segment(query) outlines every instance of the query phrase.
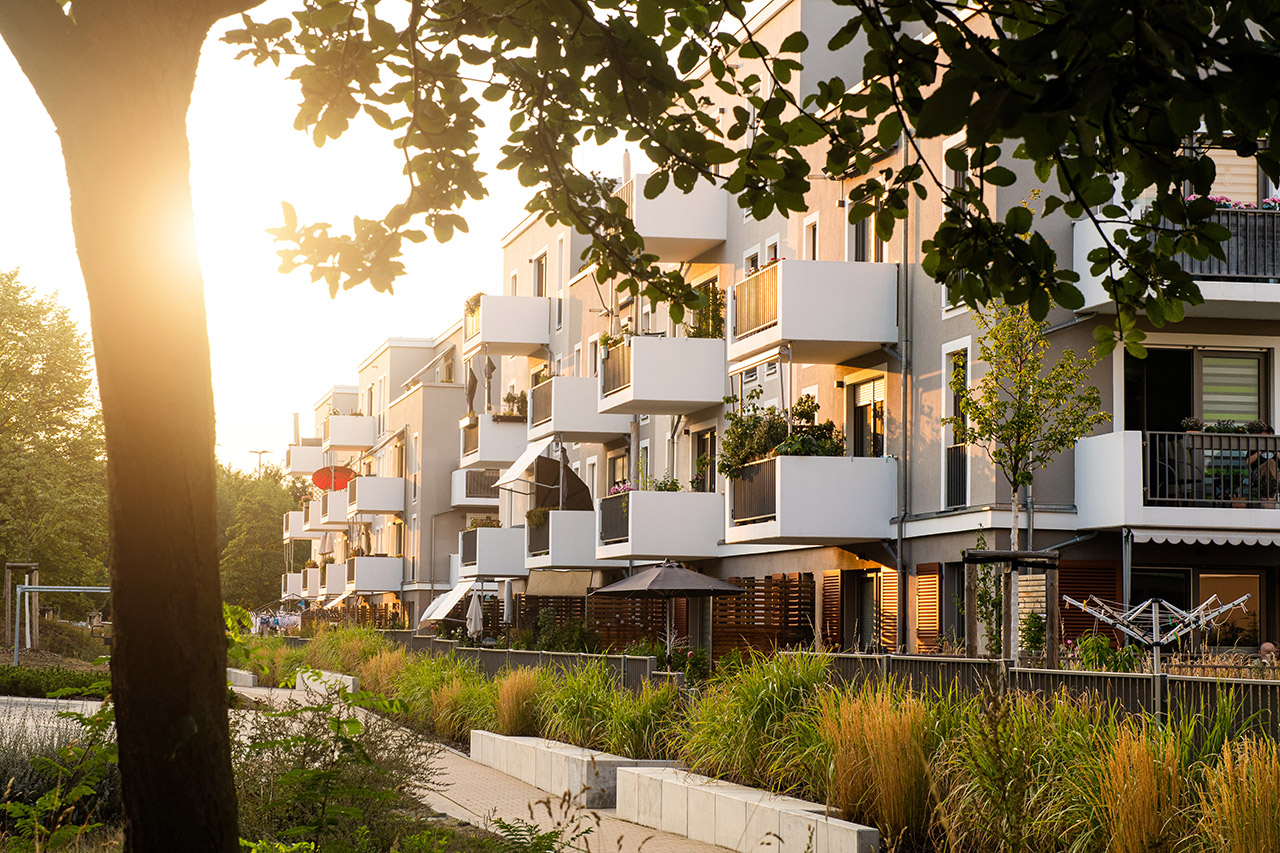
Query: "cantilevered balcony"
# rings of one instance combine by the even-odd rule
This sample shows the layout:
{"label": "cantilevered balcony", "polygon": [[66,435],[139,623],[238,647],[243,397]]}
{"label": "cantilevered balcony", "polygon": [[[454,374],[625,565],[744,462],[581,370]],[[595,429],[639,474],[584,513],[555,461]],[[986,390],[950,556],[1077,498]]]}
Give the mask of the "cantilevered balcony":
{"label": "cantilevered balcony", "polygon": [[312,500],[305,505],[304,512],[304,531],[311,533],[321,533],[347,530],[347,524],[345,516],[345,492],[340,493],[342,502],[341,515],[335,513],[331,518],[326,515],[326,496],[331,493],[326,492],[317,500]]}
{"label": "cantilevered balcony", "polygon": [[490,355],[531,356],[549,344],[550,298],[543,297],[489,295],[481,296],[479,309],[464,315],[464,356],[484,348]]}
{"label": "cantilevered balcony", "polygon": [[530,391],[528,438],[529,442],[559,434],[562,440],[572,442],[603,443],[630,432],[630,416],[615,414],[601,414],[598,408],[599,394],[598,379],[590,377],[561,377],[549,378]]}
{"label": "cantilevered balcony", "polygon": [[346,489],[347,501],[347,517],[352,518],[358,515],[392,515],[404,513],[405,504],[405,479],[395,477],[356,477],[350,481]]}
{"label": "cantilevered balcony", "polygon": [[398,592],[402,586],[404,562],[402,557],[374,556],[357,556],[350,558],[346,564],[346,591],[362,594],[388,592]]}
{"label": "cantilevered balcony", "polygon": [[507,528],[476,528],[459,533],[459,578],[464,579],[481,577],[486,578],[507,578],[528,576],[525,564],[525,533],[523,527]]}
{"label": "cantilevered balcony", "polygon": [[302,597],[303,591],[303,572],[288,572],[281,575],[281,598],[298,598]]}
{"label": "cantilevered balcony", "polygon": [[327,451],[350,452],[362,452],[371,449],[377,441],[378,433],[378,420],[375,416],[359,415],[331,415],[324,421],[323,440],[323,449]]}
{"label": "cantilevered balcony", "polygon": [[780,456],[748,464],[740,477],[730,480],[726,542],[736,544],[826,545],[886,538],[891,535],[890,521],[896,514],[897,465],[891,458],[810,457]]}
{"label": "cantilevered balcony", "polygon": [[598,412],[605,414],[688,414],[721,404],[728,391],[725,343],[722,339],[682,338],[651,336],[629,336],[625,342],[605,351],[601,362]]}
{"label": "cantilevered balcony", "polygon": [[283,513],[282,536],[283,541],[320,539],[323,535],[323,531],[314,531],[306,528],[305,510],[296,510]]}
{"label": "cantilevered balcony", "polygon": [[322,494],[320,502],[321,506],[321,522],[325,529],[332,530],[347,530],[347,491],[341,491],[327,491]]}
{"label": "cantilevered balcony", "polygon": [[[1222,246],[1225,259],[1209,258],[1200,262],[1186,255],[1177,256],[1178,263],[1194,277],[1204,299],[1203,304],[1185,307],[1186,316],[1249,319],[1280,319],[1280,211],[1223,209],[1213,213],[1212,220],[1228,228],[1232,235]],[[1103,275],[1093,275],[1087,255],[1104,244],[1104,238],[1089,219],[1073,223],[1074,268],[1080,277],[1079,287],[1084,297],[1084,305],[1078,310],[1114,313],[1115,305],[1103,287]],[[1108,238],[1120,226],[1104,225]]]}
{"label": "cantilevered balcony", "polygon": [[347,590],[347,567],[345,563],[335,563],[322,566],[322,573],[324,581],[322,592],[327,596],[331,597],[344,594]]}
{"label": "cantilevered balcony", "polygon": [[496,468],[466,468],[453,471],[451,475],[451,504],[454,508],[465,509],[496,509],[498,505],[499,490],[496,484],[503,470]]}
{"label": "cantilevered balcony", "polygon": [[303,439],[301,444],[288,446],[286,450],[285,471],[289,476],[308,477],[324,465],[324,450],[322,444],[322,439]]}
{"label": "cantilevered balcony", "polygon": [[700,180],[688,195],[670,184],[656,199],[644,198],[644,186],[649,174],[638,174],[620,187],[614,194],[623,199],[636,229],[645,241],[645,252],[657,255],[660,261],[674,263],[691,261],[726,241],[729,206],[728,193],[719,187]]}
{"label": "cantilevered balcony", "polygon": [[1280,436],[1212,433],[1118,431],[1082,439],[1075,446],[1075,480],[1076,524],[1080,529],[1133,528],[1155,528],[1166,531],[1215,529],[1229,539],[1240,534],[1265,534],[1269,543],[1280,528],[1280,484],[1263,462],[1280,458]]}
{"label": "cantilevered balcony", "polygon": [[321,580],[322,570],[317,567],[309,567],[304,569],[302,573],[303,579],[303,589],[302,593],[305,599],[315,600],[322,594],[321,587]]}
{"label": "cantilevered balcony", "polygon": [[590,511],[572,510],[552,510],[547,513],[544,523],[534,527],[532,523],[526,523],[526,568],[531,569],[554,569],[622,567],[626,565],[626,561],[599,561],[596,555],[597,533],[596,513]]}
{"label": "cantilevered balcony", "polygon": [[886,263],[782,260],[763,268],[730,289],[728,309],[728,359],[732,362],[745,361],[785,344],[790,346],[790,358],[797,363],[836,364],[876,350],[897,340],[897,265]]}
{"label": "cantilevered balcony", "polygon": [[460,423],[460,468],[504,468],[517,459],[526,447],[528,439],[527,421],[516,417],[483,413],[470,418],[464,418]]}
{"label": "cantilevered balcony", "polygon": [[719,542],[723,537],[724,495],[710,492],[629,491],[599,499],[597,513],[598,529],[597,558],[603,560],[703,559],[717,556]]}

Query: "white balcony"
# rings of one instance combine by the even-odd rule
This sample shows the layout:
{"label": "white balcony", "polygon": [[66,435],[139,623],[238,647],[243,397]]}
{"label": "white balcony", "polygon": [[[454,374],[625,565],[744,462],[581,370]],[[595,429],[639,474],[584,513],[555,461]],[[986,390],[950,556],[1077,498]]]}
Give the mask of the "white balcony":
{"label": "white balcony", "polygon": [[891,458],[810,457],[782,456],[747,465],[742,477],[729,481],[729,502],[725,542],[736,544],[826,545],[887,538],[892,534],[890,522],[897,512],[897,465]]}
{"label": "white balcony", "polygon": [[532,355],[549,344],[550,313],[550,299],[546,297],[482,295],[479,311],[464,315],[464,356],[483,348],[491,355],[527,356]]}
{"label": "white balcony", "polygon": [[523,527],[506,528],[480,528],[464,531],[459,534],[459,578],[463,580],[474,578],[510,578],[528,576],[525,564],[525,533]]}
{"label": "white balcony", "polygon": [[346,565],[346,591],[362,594],[386,592],[399,592],[402,584],[404,562],[402,557],[372,556],[357,556],[349,559]]}
{"label": "white balcony", "polygon": [[496,484],[503,470],[498,468],[463,468],[451,472],[451,506],[460,509],[496,509],[498,505],[499,490]]}
{"label": "white balcony", "polygon": [[282,536],[283,541],[320,539],[324,534],[320,531],[307,530],[306,523],[305,510],[296,510],[283,513]]}
{"label": "white balcony", "polygon": [[601,364],[598,409],[602,414],[688,414],[721,404],[728,391],[725,340],[644,336],[630,336],[625,343],[607,350]]}
{"label": "white balcony", "polygon": [[673,263],[690,261],[725,242],[729,209],[728,193],[721,188],[700,180],[688,195],[671,184],[655,200],[644,197],[644,185],[649,175],[637,174],[633,180],[622,185],[614,194],[625,200],[633,223],[645,242],[645,251],[658,256],[660,261]]}
{"label": "white balcony", "polygon": [[281,598],[294,598],[301,597],[303,593],[303,572],[288,572],[281,575]]}
{"label": "white balcony", "polygon": [[460,468],[504,468],[517,459],[526,447],[528,439],[527,421],[513,416],[498,416],[482,413],[471,419],[464,419],[460,424]]}
{"label": "white balcony", "polygon": [[620,560],[635,559],[660,560],[668,558],[683,560],[711,558],[717,556],[723,534],[724,496],[713,492],[679,492],[632,491],[600,499],[597,514],[599,528],[596,556],[601,560]]}
{"label": "white balcony", "polygon": [[334,596],[344,594],[347,589],[347,567],[345,563],[338,563],[334,562],[321,567],[322,575],[324,580],[322,591],[326,596]]}
{"label": "white balcony", "polygon": [[322,593],[321,586],[321,578],[322,570],[317,567],[310,567],[304,569],[302,573],[303,581],[303,589],[302,594],[306,599],[313,600],[319,598]]}
{"label": "white balcony", "polygon": [[377,441],[378,433],[378,420],[375,416],[359,415],[331,415],[324,421],[323,440],[323,449],[344,452],[362,452],[371,449]]}
{"label": "white balcony", "polygon": [[347,529],[347,491],[327,491],[323,493],[320,500],[321,524],[322,529],[330,531],[341,531]]}
{"label": "white balcony", "polygon": [[352,518],[358,515],[377,514],[403,514],[405,505],[405,482],[404,478],[386,477],[356,477],[350,481],[346,489],[347,517]]}
{"label": "white balcony", "polygon": [[550,569],[626,567],[626,560],[606,561],[598,560],[596,555],[597,533],[597,516],[595,512],[585,511],[551,510],[547,515],[546,523],[536,528],[526,524],[526,569]]}
{"label": "white balcony", "polygon": [[1274,482],[1260,476],[1248,460],[1265,454],[1280,455],[1280,436],[1256,435],[1119,431],[1082,439],[1075,446],[1075,480],[1076,524],[1079,529],[1145,528],[1219,531],[1233,542],[1233,534],[1262,534],[1270,544],[1280,527],[1280,499]]}
{"label": "white balcony", "polygon": [[[1213,219],[1231,230],[1233,236],[1223,244],[1225,258],[1197,261],[1185,255],[1177,256],[1178,263],[1192,274],[1204,300],[1200,305],[1185,307],[1186,316],[1238,319],[1280,319],[1280,224],[1280,212],[1259,210],[1218,210]],[[1087,256],[1093,250],[1102,247],[1105,241],[1090,220],[1073,222],[1073,267],[1080,277],[1078,286],[1085,299],[1080,311],[1114,313],[1117,307],[1102,285],[1103,275],[1093,275]],[[1121,226],[1110,224],[1102,226],[1109,237]]]}
{"label": "white balcony", "polygon": [[308,439],[316,444],[305,443],[300,445],[291,445],[286,448],[285,471],[288,475],[302,477],[310,477],[315,471],[324,466],[324,450],[318,439]]}
{"label": "white balcony", "polygon": [[319,500],[312,500],[305,505],[304,511],[304,532],[319,534],[346,530],[347,526],[345,516],[345,492],[343,492],[343,505],[341,517],[335,516],[332,520],[326,519],[325,508],[326,502],[323,494]]}
{"label": "white balcony", "polygon": [[742,362],[787,343],[790,347],[790,357],[795,363],[838,364],[897,340],[897,266],[889,263],[782,260],[750,276],[731,289],[727,309],[729,362]]}
{"label": "white balcony", "polygon": [[564,442],[603,443],[629,433],[631,416],[615,414],[601,414],[599,410],[599,380],[592,377],[560,377],[551,378],[530,390],[528,442],[558,434]]}

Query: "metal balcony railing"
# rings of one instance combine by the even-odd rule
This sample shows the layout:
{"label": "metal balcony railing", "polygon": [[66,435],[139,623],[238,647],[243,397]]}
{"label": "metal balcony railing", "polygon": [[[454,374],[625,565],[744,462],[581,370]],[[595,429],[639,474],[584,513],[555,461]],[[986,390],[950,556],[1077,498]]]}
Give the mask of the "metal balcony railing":
{"label": "metal balcony railing", "polygon": [[532,388],[530,393],[529,420],[530,425],[538,425],[549,421],[552,417],[552,380],[548,379]]}
{"label": "metal balcony railing", "polygon": [[1221,245],[1225,256],[1222,260],[1212,257],[1199,261],[1185,255],[1179,256],[1178,261],[1182,268],[1198,279],[1227,279],[1280,280],[1280,211],[1256,210],[1224,210],[1216,211],[1211,220],[1228,228],[1233,235]]}
{"label": "metal balcony railing", "polygon": [[479,334],[481,326],[480,319],[480,311],[478,308],[476,311],[464,314],[464,337],[468,340]]}
{"label": "metal balcony railing", "polygon": [[601,378],[603,394],[607,396],[631,385],[631,368],[630,349],[624,344],[618,344],[608,349],[606,358],[602,360]]}
{"label": "metal balcony railing", "polygon": [[549,553],[550,535],[550,520],[548,517],[542,525],[535,527],[531,526],[527,527],[528,556],[537,556]]}
{"label": "metal balcony railing", "polygon": [[954,444],[947,447],[945,453],[945,496],[946,500],[945,509],[967,506],[968,460],[967,444]]}
{"label": "metal balcony railing", "polygon": [[461,550],[460,563],[464,566],[472,566],[476,564],[477,560],[477,543],[478,529],[471,529],[463,532],[461,542]]}
{"label": "metal balcony railing", "polygon": [[478,424],[463,427],[463,456],[477,452],[479,447],[479,426]]}
{"label": "metal balcony railing", "polygon": [[1161,432],[1144,432],[1144,503],[1148,505],[1185,506],[1215,506],[1253,508],[1275,508],[1280,497],[1278,477],[1280,461],[1280,436],[1223,433]]}
{"label": "metal balcony railing", "polygon": [[616,197],[621,198],[626,206],[628,217],[632,214],[634,208],[635,180],[629,180],[617,188],[613,194]]}
{"label": "metal balcony railing", "polygon": [[779,263],[774,263],[746,278],[733,288],[734,300],[734,338],[741,339],[776,325],[778,320],[778,273]]}
{"label": "metal balcony railing", "polygon": [[600,540],[602,544],[609,544],[628,541],[629,537],[629,530],[628,499],[630,492],[623,493],[602,498],[600,502]]}
{"label": "metal balcony railing", "polygon": [[776,518],[777,512],[776,487],[776,457],[746,464],[737,478],[731,479],[731,504],[732,524],[739,525],[770,521]]}
{"label": "metal balcony railing", "polygon": [[468,498],[486,499],[490,498],[495,499],[499,497],[499,490],[496,484],[501,474],[500,469],[483,469],[481,470],[467,470],[465,478],[465,493]]}

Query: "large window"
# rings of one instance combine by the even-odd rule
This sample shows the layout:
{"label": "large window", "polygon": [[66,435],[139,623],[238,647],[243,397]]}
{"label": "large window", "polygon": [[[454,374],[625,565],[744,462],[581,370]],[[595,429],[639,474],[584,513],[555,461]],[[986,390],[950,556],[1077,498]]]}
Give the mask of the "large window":
{"label": "large window", "polygon": [[692,490],[700,492],[716,492],[716,477],[717,449],[716,430],[712,428],[697,432],[693,436],[692,445],[693,453],[692,468],[693,472],[692,483]]}
{"label": "large window", "polygon": [[880,378],[859,383],[853,387],[853,410],[851,430],[851,455],[858,457],[881,457],[884,453],[884,420],[885,378]]}
{"label": "large window", "polygon": [[533,260],[533,296],[542,297],[547,295],[547,259],[545,254],[544,254]]}
{"label": "large window", "polygon": [[1125,355],[1125,428],[1130,430],[1180,431],[1183,419],[1194,416],[1206,421],[1231,420],[1240,423],[1256,419],[1269,420],[1270,402],[1267,396],[1269,360],[1264,352],[1233,351],[1186,347],[1182,348],[1151,348],[1144,360]]}

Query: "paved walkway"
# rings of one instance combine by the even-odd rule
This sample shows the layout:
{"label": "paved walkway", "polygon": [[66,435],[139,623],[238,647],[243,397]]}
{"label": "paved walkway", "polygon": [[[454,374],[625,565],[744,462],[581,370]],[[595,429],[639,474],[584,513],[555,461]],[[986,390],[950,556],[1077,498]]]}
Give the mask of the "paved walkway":
{"label": "paved walkway", "polygon": [[[438,758],[442,780],[448,786],[441,792],[425,792],[422,798],[432,808],[456,818],[484,827],[490,826],[494,817],[509,821],[516,818],[532,821],[545,830],[566,824],[567,816],[559,798],[501,772],[473,761],[461,752],[445,747]],[[685,837],[643,827],[618,818],[614,809],[581,811],[576,817],[579,826],[591,826],[593,831],[578,844],[581,849],[599,853],[725,853],[725,848],[698,842]],[[294,691],[259,688],[235,688],[241,693],[264,701],[277,702],[303,695]]]}

